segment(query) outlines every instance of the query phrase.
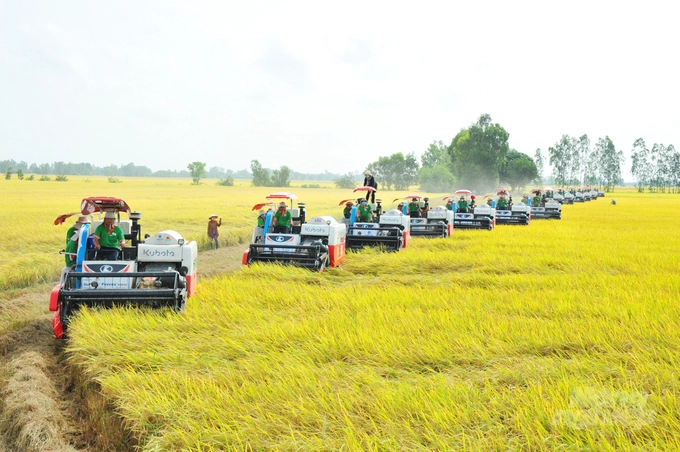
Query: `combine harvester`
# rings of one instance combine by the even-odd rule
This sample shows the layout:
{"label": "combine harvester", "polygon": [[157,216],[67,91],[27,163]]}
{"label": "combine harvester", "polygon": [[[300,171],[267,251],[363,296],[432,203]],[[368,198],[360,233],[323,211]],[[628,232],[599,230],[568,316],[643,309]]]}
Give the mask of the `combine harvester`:
{"label": "combine harvester", "polygon": [[576,202],[580,203],[585,202],[585,198],[583,192],[582,192],[580,187],[575,189],[573,194],[574,196],[574,202]]}
{"label": "combine harvester", "polygon": [[[448,238],[453,232],[454,225],[453,222],[453,211],[448,209],[444,206],[436,206],[430,209],[428,203],[429,199],[417,194],[412,194],[402,198],[396,198],[393,202],[403,199],[409,203],[414,202],[418,204],[421,215],[426,215],[419,217],[410,217],[410,235],[413,237],[435,237]],[[403,213],[406,215],[408,211],[408,204],[405,202]]]}
{"label": "combine harvester", "polygon": [[562,188],[558,189],[557,192],[562,196],[561,203],[561,204],[566,205],[573,205],[574,203],[574,196],[572,192],[571,194],[572,187],[569,187],[566,191]]}
{"label": "combine harvester", "polygon": [[495,191],[496,198],[494,202],[496,210],[496,224],[519,225],[529,225],[531,218],[531,207],[523,202],[513,203],[511,197],[506,189],[500,189]]}
{"label": "combine harvester", "polygon": [[[196,241],[187,242],[177,231],[165,230],[141,240],[140,212],[132,212],[125,200],[109,197],[91,197],[82,200],[80,211],[59,216],[55,221],[55,225],[61,224],[72,215],[81,215],[91,219],[92,225],[86,223],[81,225],[78,231],[77,250],[71,254],[75,261],[74,265],[63,269],[60,283],[51,290],[49,309],[54,312],[52,327],[56,338],[63,338],[67,331],[70,317],[82,306],[107,308],[118,305],[144,306],[153,308],[170,307],[177,312],[185,309],[187,298],[195,293],[198,255]],[[126,243],[119,260],[97,260],[91,235],[97,226],[103,222],[103,214],[113,212],[117,219],[116,223],[124,232]],[[128,220],[120,220],[120,212],[127,212]]]}
{"label": "combine harvester", "polygon": [[[454,204],[454,229],[479,229],[494,230],[495,224],[496,212],[494,208],[485,204],[480,206],[475,206],[473,202],[475,198],[471,191],[467,190],[457,190],[452,197],[451,195],[442,199],[445,201],[451,200]],[[460,202],[462,196],[465,206]]]}
{"label": "combine harvester", "polygon": [[[390,251],[398,251],[407,246],[410,239],[410,218],[399,210],[391,210],[381,213],[380,200],[376,200],[377,212],[374,221],[366,222],[359,221],[357,210],[357,205],[352,206],[347,230],[346,243],[347,248],[351,250],[359,250],[365,247],[378,247]],[[368,192],[376,190],[372,187],[358,187],[353,192],[364,191]],[[339,205],[345,204],[348,200],[342,200]],[[363,198],[358,198],[358,205]]]}
{"label": "combine harvester", "polygon": [[266,206],[273,206],[272,201],[290,202],[290,211],[292,216],[291,233],[274,233],[272,222],[275,212],[272,208],[266,214],[264,227],[254,227],[250,247],[243,253],[242,264],[247,265],[254,263],[276,263],[303,267],[322,272],[327,266],[336,267],[344,262],[346,226],[329,216],[320,216],[312,218],[309,222],[305,222],[306,214],[306,207],[304,203],[298,202],[295,208],[293,202],[298,199],[295,194],[287,192],[278,192],[266,196],[267,202],[254,205],[252,210],[257,211]]}
{"label": "combine harvester", "polygon": [[[535,195],[531,202],[531,218],[535,220],[538,219],[562,219],[561,211],[563,206],[549,197],[542,197],[542,190],[537,188],[530,192]],[[546,186],[545,191],[547,193],[551,193],[553,192],[552,188]],[[533,201],[537,198],[541,200],[538,202]]]}

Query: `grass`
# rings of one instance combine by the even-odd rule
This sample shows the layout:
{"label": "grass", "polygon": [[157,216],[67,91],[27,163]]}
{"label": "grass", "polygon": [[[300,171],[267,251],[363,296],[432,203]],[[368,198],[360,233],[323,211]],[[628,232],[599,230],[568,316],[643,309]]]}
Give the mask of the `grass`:
{"label": "grass", "polygon": [[248,268],[201,282],[184,315],[134,310],[84,311],[71,326],[69,358],[100,386],[138,438],[141,450],[260,450],[676,450],[680,448],[676,374],[680,343],[680,278],[677,271],[680,219],[680,198],[670,195],[642,195],[626,191],[615,194],[618,206],[610,206],[607,199],[565,207],[562,221],[535,221],[528,227],[500,226],[494,231],[455,231],[450,239],[414,239],[406,250],[389,254],[372,250],[350,255],[343,266],[323,274],[273,265]]}

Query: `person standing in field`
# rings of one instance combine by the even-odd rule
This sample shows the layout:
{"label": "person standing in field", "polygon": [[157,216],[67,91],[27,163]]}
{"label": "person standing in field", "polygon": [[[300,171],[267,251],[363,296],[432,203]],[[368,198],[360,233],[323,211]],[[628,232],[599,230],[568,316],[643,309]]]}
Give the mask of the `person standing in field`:
{"label": "person standing in field", "polygon": [[214,246],[215,249],[219,249],[219,228],[222,224],[221,218],[217,222],[218,214],[212,214],[209,218],[209,222],[207,228],[207,234],[209,238],[211,244],[211,248]]}
{"label": "person standing in field", "polygon": [[367,192],[367,197],[366,195],[367,202],[375,203],[375,192],[377,191],[378,185],[375,179],[372,175],[370,171],[365,171],[365,177],[363,185],[366,187],[372,187],[376,190]]}
{"label": "person standing in field", "polygon": [[114,212],[106,212],[103,223],[96,228],[94,234],[94,243],[97,250],[97,260],[118,260],[121,252],[125,245],[125,241],[124,234],[121,228],[115,224],[115,216]]}
{"label": "person standing in field", "polygon": [[288,211],[285,202],[281,202],[277,211],[273,217],[272,223],[274,227],[274,233],[290,233],[291,227],[292,218],[292,214]]}

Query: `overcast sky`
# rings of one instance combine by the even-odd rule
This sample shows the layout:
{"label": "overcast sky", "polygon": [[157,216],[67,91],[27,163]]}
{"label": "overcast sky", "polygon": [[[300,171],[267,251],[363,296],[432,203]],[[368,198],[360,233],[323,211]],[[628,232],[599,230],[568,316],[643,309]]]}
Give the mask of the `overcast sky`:
{"label": "overcast sky", "polygon": [[533,156],[537,147],[546,152],[564,134],[579,136],[587,133],[593,143],[607,134],[625,155],[628,169],[633,141],[641,136],[650,148],[653,143],[680,146],[679,8],[676,1],[409,1],[238,1],[135,1],[1,0],[0,13],[0,158],[34,163],[89,162],[101,166],[133,162],[154,169],[184,169],[192,160],[233,170],[249,168],[252,158],[273,169],[285,165],[299,172],[335,172],[362,171],[368,163],[396,152],[422,154],[433,140],[448,142],[485,112],[509,132],[510,147]]}

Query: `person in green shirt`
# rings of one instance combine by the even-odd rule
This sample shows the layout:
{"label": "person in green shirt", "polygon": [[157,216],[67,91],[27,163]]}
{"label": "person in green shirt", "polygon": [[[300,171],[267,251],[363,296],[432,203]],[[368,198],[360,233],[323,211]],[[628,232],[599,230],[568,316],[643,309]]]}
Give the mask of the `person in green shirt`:
{"label": "person in green shirt", "polygon": [[292,215],[287,209],[285,202],[281,202],[277,211],[273,217],[272,223],[274,227],[273,233],[290,233],[291,229]]}
{"label": "person in green shirt", "polygon": [[261,228],[265,228],[264,227],[266,219],[266,214],[264,210],[260,210],[257,219],[257,227]]}
{"label": "person in green shirt", "polygon": [[500,210],[506,210],[507,205],[508,207],[508,202],[505,197],[506,196],[500,196],[497,202],[497,209]]}
{"label": "person in green shirt", "polygon": [[123,231],[120,227],[115,225],[115,216],[114,212],[106,212],[103,223],[96,228],[94,234],[94,242],[97,253],[96,259],[101,260],[118,260],[122,249],[125,247],[125,239]]}
{"label": "person in green shirt", "polygon": [[453,211],[453,201],[450,199],[449,199],[445,206],[447,210]]}
{"label": "person in green shirt", "polygon": [[540,194],[536,193],[538,194],[535,194],[531,201],[531,206],[534,207],[539,207],[541,203],[542,200]]}
{"label": "person in green shirt", "polygon": [[421,216],[419,203],[415,199],[411,199],[411,200],[408,205],[409,216],[412,218],[418,218]]}
{"label": "person in green shirt", "polygon": [[353,205],[354,204],[350,201],[348,201],[345,205],[345,207],[343,211],[343,217],[346,219],[350,219]]}
{"label": "person in green shirt", "polygon": [[462,213],[467,213],[468,211],[468,203],[463,195],[462,197],[461,195],[460,199],[457,204],[457,212]]}
{"label": "person in green shirt", "polygon": [[368,203],[366,199],[362,199],[360,204],[357,208],[358,222],[371,222],[373,215],[371,206]]}
{"label": "person in green shirt", "polygon": [[65,260],[66,266],[70,267],[76,264],[76,255],[78,248],[78,244],[80,232],[80,229],[83,224],[89,224],[90,222],[89,218],[85,216],[80,216],[71,228],[67,231],[66,238],[65,256]]}

